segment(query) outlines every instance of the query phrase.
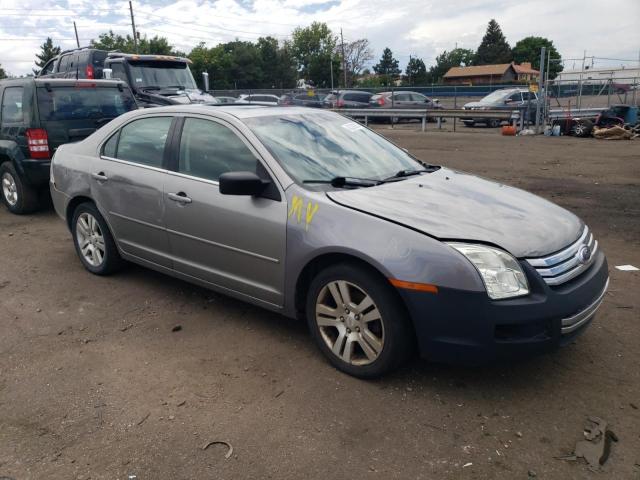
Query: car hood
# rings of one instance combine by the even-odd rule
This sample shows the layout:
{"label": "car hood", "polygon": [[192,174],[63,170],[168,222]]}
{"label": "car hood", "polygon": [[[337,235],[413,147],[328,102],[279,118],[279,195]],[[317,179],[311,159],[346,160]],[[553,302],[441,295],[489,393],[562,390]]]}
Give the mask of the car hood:
{"label": "car hood", "polygon": [[474,102],[465,103],[464,108],[476,108],[481,107],[488,108],[492,106],[493,105],[489,103],[485,103],[478,101]]}
{"label": "car hood", "polygon": [[406,226],[442,240],[459,240],[488,243],[502,247],[518,258],[543,256],[561,249],[577,239],[583,228],[581,220],[570,212],[537,196],[516,188],[457,171],[442,168],[437,171],[374,187],[327,192],[327,196],[338,204]]}

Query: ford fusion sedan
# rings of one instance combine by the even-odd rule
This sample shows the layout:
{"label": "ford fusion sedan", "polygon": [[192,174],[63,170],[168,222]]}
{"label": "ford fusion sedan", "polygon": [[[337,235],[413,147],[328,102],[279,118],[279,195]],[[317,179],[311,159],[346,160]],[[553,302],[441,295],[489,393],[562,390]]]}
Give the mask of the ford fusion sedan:
{"label": "ford fusion sedan", "polygon": [[379,376],[397,367],[416,350],[429,360],[472,364],[542,352],[572,342],[591,322],[608,286],[608,265],[593,233],[576,215],[527,192],[461,172],[423,162],[358,123],[333,112],[297,107],[247,107],[187,105],[132,112],[122,115],[83,141],[59,147],[52,164],[51,190],[56,212],[67,222],[80,260],[88,271],[100,275],[112,273],[127,260],[292,317],[305,319],[319,348],[337,369],[364,378]]}

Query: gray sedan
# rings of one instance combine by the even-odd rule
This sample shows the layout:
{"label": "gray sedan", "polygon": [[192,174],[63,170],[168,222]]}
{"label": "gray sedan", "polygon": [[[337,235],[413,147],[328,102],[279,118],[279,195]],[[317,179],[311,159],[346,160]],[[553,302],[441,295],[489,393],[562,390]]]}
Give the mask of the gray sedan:
{"label": "gray sedan", "polygon": [[237,107],[193,105],[140,110],[122,115],[82,142],[60,146],[52,160],[51,191],[56,211],[67,222],[80,260],[87,270],[100,276],[114,272],[127,260],[289,316],[305,319],[321,351],[339,370],[364,378],[378,376],[397,367],[416,351],[431,360],[474,364],[542,352],[569,343],[589,325],[608,285],[607,262],[592,233],[577,216],[532,194],[470,175],[420,161],[372,131],[336,113],[296,107]]}

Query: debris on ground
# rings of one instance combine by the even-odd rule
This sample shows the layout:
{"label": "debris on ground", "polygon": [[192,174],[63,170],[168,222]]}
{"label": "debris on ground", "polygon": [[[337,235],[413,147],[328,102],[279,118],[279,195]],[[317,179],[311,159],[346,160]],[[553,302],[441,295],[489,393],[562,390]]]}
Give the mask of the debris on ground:
{"label": "debris on ground", "polygon": [[632,265],[630,265],[626,264],[628,265],[623,265],[615,266],[616,269],[622,271],[636,271],[640,270],[640,269]]}
{"label": "debris on ground", "polygon": [[182,330],[182,326],[181,325],[177,325],[172,328],[172,332],[177,332]]}
{"label": "debris on ground", "polygon": [[211,441],[202,446],[202,450],[206,450],[208,448],[213,445],[219,444],[224,445],[228,447],[228,450],[225,456],[226,459],[230,458],[233,453],[233,448],[231,444],[225,441],[217,440],[213,441]]}
{"label": "debris on ground", "polygon": [[579,458],[583,458],[589,465],[591,469],[597,469],[605,463],[609,457],[611,449],[611,443],[619,441],[615,433],[607,428],[607,422],[598,417],[590,417],[584,431],[585,440],[577,441],[573,455],[556,458],[571,461],[575,461]]}
{"label": "debris on ground", "polygon": [[140,419],[136,424],[138,426],[142,425],[149,417],[150,416],[150,412],[149,412]]}
{"label": "debris on ground", "polygon": [[608,140],[630,140],[634,135],[631,131],[627,130],[620,126],[616,126],[618,125],[608,128],[602,128],[594,127],[593,132],[594,138]]}

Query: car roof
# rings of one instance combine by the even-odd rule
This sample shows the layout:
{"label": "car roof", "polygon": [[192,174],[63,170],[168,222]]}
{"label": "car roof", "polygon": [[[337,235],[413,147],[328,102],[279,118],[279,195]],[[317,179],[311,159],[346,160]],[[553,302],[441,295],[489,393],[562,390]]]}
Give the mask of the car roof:
{"label": "car roof", "polygon": [[115,86],[119,84],[126,85],[126,83],[120,80],[87,79],[80,79],[37,77],[20,77],[22,78],[6,79],[0,80],[0,83],[10,83],[23,84],[29,82],[34,82],[37,86],[49,84],[53,87],[58,86],[74,86],[80,83],[84,84],[88,83],[103,87],[110,86]]}
{"label": "car roof", "polygon": [[162,107],[155,107],[151,109],[137,110],[139,114],[170,113],[196,113],[207,114],[223,112],[239,119],[280,115],[317,114],[326,113],[326,110],[312,109],[306,107],[284,106],[273,106],[245,104],[231,104],[227,105],[221,104],[212,105],[198,104],[190,104],[186,105],[177,105]]}

